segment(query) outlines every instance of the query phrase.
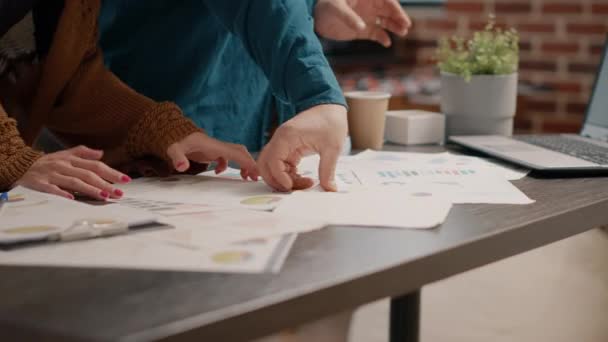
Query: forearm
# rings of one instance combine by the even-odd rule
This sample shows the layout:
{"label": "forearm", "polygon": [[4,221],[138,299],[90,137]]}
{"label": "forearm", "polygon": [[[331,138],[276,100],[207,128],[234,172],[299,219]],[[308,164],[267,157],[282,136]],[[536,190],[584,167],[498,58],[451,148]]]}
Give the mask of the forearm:
{"label": "forearm", "polygon": [[56,107],[50,118],[58,118],[51,123],[51,129],[70,145],[83,144],[108,151],[108,161],[112,163],[123,163],[147,155],[152,155],[166,160],[166,149],[173,143],[194,132],[199,130],[190,120],[183,116],[180,109],[174,103],[158,103],[132,90],[104,67],[101,54],[97,52],[81,66],[79,71],[68,86],[61,100],[61,105]]}
{"label": "forearm", "polygon": [[31,166],[42,154],[42,153],[31,148],[25,144],[21,138],[17,129],[15,120],[9,118],[0,103],[0,192],[9,189],[16,181],[20,179]]}

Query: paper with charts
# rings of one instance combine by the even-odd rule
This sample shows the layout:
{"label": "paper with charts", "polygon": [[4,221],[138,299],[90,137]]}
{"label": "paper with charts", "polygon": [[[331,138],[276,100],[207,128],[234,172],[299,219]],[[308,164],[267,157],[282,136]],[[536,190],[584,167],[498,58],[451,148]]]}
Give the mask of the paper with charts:
{"label": "paper with charts", "polygon": [[[521,178],[526,175],[525,171],[505,168],[497,164],[492,164],[482,159],[445,153],[430,154],[398,152],[385,152],[365,151],[355,156],[339,158],[336,172],[336,181],[340,190],[350,190],[363,187],[376,187],[401,188],[405,191],[430,195],[456,204],[471,203],[510,204],[529,204],[534,202],[507,180]],[[318,156],[306,157],[299,166],[299,170],[304,174],[314,177],[319,161]]]}
{"label": "paper with charts", "polygon": [[[175,228],[149,230],[111,237],[72,242],[48,244],[34,247],[0,250],[0,265],[75,267],[97,267],[108,268],[211,272],[241,272],[245,273],[276,272],[280,269],[297,235],[281,233],[298,224],[297,220],[292,219],[290,224],[275,217],[270,213],[233,209],[218,213],[227,224],[233,224],[228,228],[215,220],[216,227],[208,226],[203,222],[214,220],[210,216],[196,217],[199,213],[208,214],[209,208],[194,208],[190,205],[175,206],[173,210],[141,210],[141,203],[129,205],[110,204],[102,206],[93,206],[22,188],[16,188],[9,193],[9,200],[0,214],[0,235],[15,236],[25,236],[60,231],[83,219],[108,221],[123,220],[135,225],[157,221],[176,224]],[[323,226],[318,223],[312,224],[300,224],[299,229],[317,229]],[[256,231],[256,223],[276,230],[271,233]],[[153,209],[160,204],[147,203],[148,209]],[[254,234],[243,232],[253,226]],[[277,226],[286,230],[276,231]]]}
{"label": "paper with charts", "polygon": [[159,200],[178,203],[202,204],[220,207],[227,207],[267,211],[275,208],[280,201],[286,194],[272,191],[264,182],[244,181],[239,178],[227,177],[213,177],[202,174],[194,176],[190,175],[181,175],[164,178],[140,178],[122,187],[127,196],[138,199]]}

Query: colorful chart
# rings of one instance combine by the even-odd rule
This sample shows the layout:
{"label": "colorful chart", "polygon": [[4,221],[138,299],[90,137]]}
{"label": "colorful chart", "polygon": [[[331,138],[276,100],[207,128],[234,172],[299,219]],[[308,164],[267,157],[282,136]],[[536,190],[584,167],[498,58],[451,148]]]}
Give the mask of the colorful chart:
{"label": "colorful chart", "polygon": [[177,216],[187,214],[205,213],[209,210],[209,206],[194,204],[187,204],[164,201],[159,201],[142,199],[124,198],[119,203],[123,205],[138,209],[141,209],[149,211],[165,216]]}
{"label": "colorful chart", "polygon": [[253,254],[247,251],[238,251],[229,251],[219,252],[212,255],[211,258],[214,262],[221,264],[236,264],[248,261],[254,258]]}
{"label": "colorful chart", "polygon": [[474,175],[477,171],[470,169],[421,169],[417,170],[394,170],[378,171],[378,175],[383,178],[392,179],[404,177],[436,176],[467,176]]}
{"label": "colorful chart", "polygon": [[262,196],[256,196],[247,198],[242,200],[240,203],[246,205],[250,205],[254,206],[259,205],[267,205],[275,203],[280,201],[282,197],[274,196],[270,196],[264,195]]}

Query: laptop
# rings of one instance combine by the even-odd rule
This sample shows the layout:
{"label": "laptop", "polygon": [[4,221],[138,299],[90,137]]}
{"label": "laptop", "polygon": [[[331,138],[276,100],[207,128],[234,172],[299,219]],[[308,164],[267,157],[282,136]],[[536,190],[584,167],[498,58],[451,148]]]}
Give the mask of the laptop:
{"label": "laptop", "polygon": [[608,40],[607,38],[602,59],[589,104],[588,104],[583,128],[579,134],[531,135],[515,135],[511,137],[489,135],[481,136],[452,136],[448,139],[454,143],[485,154],[514,163],[545,174],[608,173]]}

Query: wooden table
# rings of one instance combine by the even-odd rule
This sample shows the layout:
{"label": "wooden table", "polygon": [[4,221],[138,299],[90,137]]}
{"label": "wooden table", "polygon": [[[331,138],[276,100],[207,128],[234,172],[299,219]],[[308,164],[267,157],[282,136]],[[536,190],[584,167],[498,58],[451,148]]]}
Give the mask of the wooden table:
{"label": "wooden table", "polygon": [[[447,221],[438,229],[425,231],[342,227],[335,227],[300,235],[283,269],[279,274],[249,275],[87,269],[0,267],[0,335],[4,341],[43,338],[47,340],[124,340],[137,341],[163,338],[200,341],[240,341],[258,337],[383,298],[393,297],[392,340],[416,339],[418,290],[427,284],[580,233],[608,222],[608,180],[604,178],[558,179],[535,179],[529,177],[514,183],[537,202],[526,206],[504,205],[459,205],[454,207]],[[423,148],[418,150],[434,152],[439,148]]]}

